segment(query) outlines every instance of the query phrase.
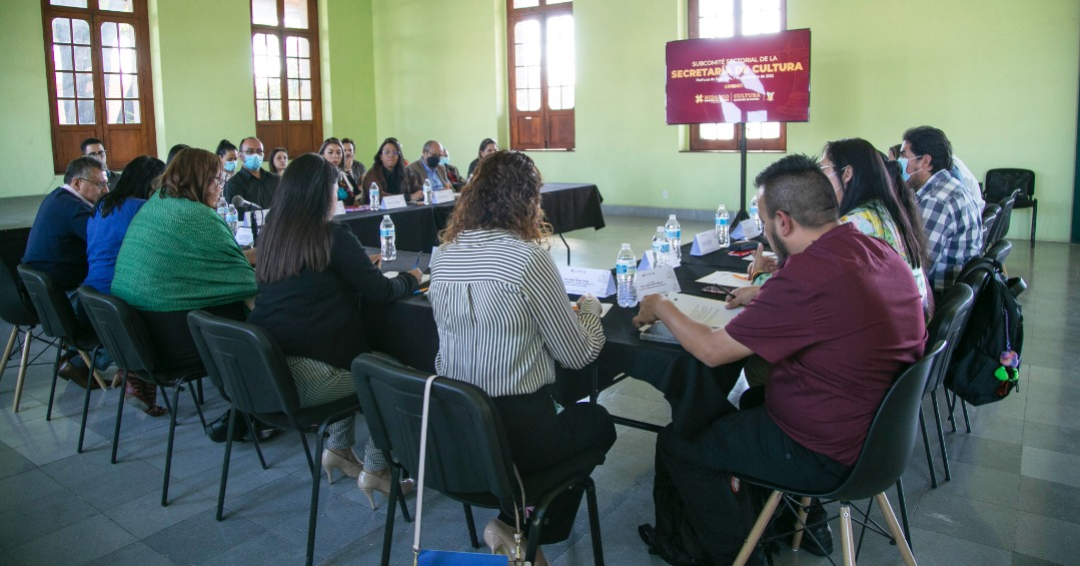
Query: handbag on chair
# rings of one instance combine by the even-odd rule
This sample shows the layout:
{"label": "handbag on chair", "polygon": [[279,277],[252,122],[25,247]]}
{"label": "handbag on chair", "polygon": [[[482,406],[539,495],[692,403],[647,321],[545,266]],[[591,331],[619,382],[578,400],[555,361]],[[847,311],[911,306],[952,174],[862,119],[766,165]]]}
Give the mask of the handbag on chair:
{"label": "handbag on chair", "polygon": [[[432,375],[426,381],[423,401],[419,461],[419,470],[417,479],[414,542],[414,566],[531,566],[527,561],[510,561],[508,556],[492,554],[488,555],[475,553],[421,549],[420,544],[425,471],[425,462],[431,390],[432,384],[438,376]],[[516,554],[521,555],[520,542],[522,537],[518,512],[515,506],[515,536],[518,546]]]}

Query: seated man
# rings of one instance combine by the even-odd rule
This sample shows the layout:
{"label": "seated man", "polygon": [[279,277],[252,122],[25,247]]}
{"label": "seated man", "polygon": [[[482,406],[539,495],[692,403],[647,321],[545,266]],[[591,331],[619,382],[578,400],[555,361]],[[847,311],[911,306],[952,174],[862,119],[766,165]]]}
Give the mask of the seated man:
{"label": "seated man", "polygon": [[930,262],[924,270],[937,299],[953,284],[967,262],[980,254],[983,246],[982,235],[982,209],[962,180],[953,175],[952,147],[944,132],[929,125],[908,129],[904,134],[900,162],[905,180],[916,193],[929,245]]}
{"label": "seated man", "polygon": [[120,177],[120,173],[109,170],[107,166],[107,152],[102,141],[96,138],[88,138],[83,140],[80,146],[82,155],[96,158],[100,161],[107,176],[108,188],[113,190]]}
{"label": "seated man", "polygon": [[446,170],[448,178],[455,191],[460,191],[467,180],[460,174],[458,168],[450,163],[448,151],[444,145],[441,155],[440,163]]}
{"label": "seated man", "polygon": [[440,164],[443,147],[438,141],[431,140],[424,144],[422,155],[420,159],[408,165],[407,169],[420,178],[421,185],[425,179],[429,181],[433,190],[452,189],[453,187],[447,175],[446,168]]}
{"label": "seated man", "polygon": [[[100,157],[88,155],[71,161],[65,171],[63,186],[56,189],[43,199],[31,229],[22,262],[31,268],[45,272],[59,288],[67,293],[74,303],[77,297],[76,290],[86,277],[89,269],[87,257],[87,224],[94,206],[103,195],[109,192],[105,167]],[[75,352],[69,352],[58,374],[85,387],[90,372],[80,358],[75,357]],[[98,354],[98,369],[105,369],[112,362],[108,355]]]}
{"label": "seated man", "polygon": [[[687,439],[679,436],[670,425],[658,434],[656,456],[657,514],[661,514],[661,493],[671,494],[663,502],[674,501],[714,564],[731,564],[752,527],[753,519],[740,511],[739,482],[731,478],[742,474],[798,489],[827,490],[839,486],[858,458],[875,413],[896,376],[922,355],[926,335],[921,299],[909,268],[888,244],[839,221],[837,203],[830,183],[813,158],[793,154],[774,163],[758,175],[760,216],[767,239],[776,252],[780,267],[754,300],[725,327],[717,330],[691,320],[660,294],[646,296],[634,324],[640,325],[662,320],[688,352],[712,367],[757,354],[773,365],[762,406],[725,413]],[[763,559],[759,552],[751,561]]]}
{"label": "seated man", "polygon": [[[264,208],[270,207],[280,179],[278,175],[262,169],[264,146],[258,138],[252,137],[246,137],[240,144],[240,159],[244,162],[241,171],[234,175],[226,184],[223,196],[228,203],[232,203],[235,196],[240,196],[246,201]],[[247,207],[238,208],[239,219],[243,220]]]}

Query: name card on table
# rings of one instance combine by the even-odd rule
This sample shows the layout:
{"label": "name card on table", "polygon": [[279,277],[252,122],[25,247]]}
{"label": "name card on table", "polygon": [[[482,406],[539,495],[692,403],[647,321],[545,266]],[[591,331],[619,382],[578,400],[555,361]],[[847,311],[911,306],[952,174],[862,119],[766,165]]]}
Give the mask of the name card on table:
{"label": "name card on table", "polygon": [[381,203],[381,210],[389,210],[408,207],[407,206],[405,195],[387,195],[382,198]]}
{"label": "name card on table", "polygon": [[745,239],[750,240],[760,236],[762,232],[754,218],[748,218],[739,223],[743,230],[743,235]]}
{"label": "name card on table", "polygon": [[721,249],[717,234],[712,229],[695,235],[691,250],[689,255],[696,256],[702,256],[717,251]]}
{"label": "name card on table", "polygon": [[[652,269],[654,268],[656,262],[654,257],[654,253],[651,249],[645,252],[644,252],[637,268],[639,272]],[[674,263],[669,266],[673,268],[681,266],[681,262],[677,257],[672,257],[671,260]]]}
{"label": "name card on table", "polygon": [[[265,226],[265,219],[269,211],[268,209],[248,211],[245,215],[242,226],[250,228],[253,217],[260,229]],[[335,211],[336,214],[340,212]]]}
{"label": "name card on table", "polygon": [[432,194],[432,199],[434,204],[442,204],[454,202],[456,200],[457,194],[451,189],[445,189],[441,190],[435,191]]}
{"label": "name card on table", "polygon": [[559,270],[567,293],[579,295],[589,293],[601,299],[615,293],[615,281],[610,271],[601,269],[578,268],[560,265]]}
{"label": "name card on table", "polygon": [[635,281],[635,285],[639,299],[652,294],[665,294],[670,292],[681,293],[681,288],[675,275],[674,269],[666,266],[662,267],[638,272]]}

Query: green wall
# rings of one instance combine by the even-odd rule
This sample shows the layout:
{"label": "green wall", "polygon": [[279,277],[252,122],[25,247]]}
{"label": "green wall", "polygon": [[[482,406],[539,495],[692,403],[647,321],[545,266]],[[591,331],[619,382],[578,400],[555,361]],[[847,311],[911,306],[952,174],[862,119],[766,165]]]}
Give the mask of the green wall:
{"label": "green wall", "polygon": [[[968,0],[912,0],[902,4],[854,0],[788,0],[788,27],[813,29],[812,121],[788,126],[789,150],[816,154],[827,139],[863,136],[882,148],[898,142],[904,128],[925,123],[948,132],[957,152],[980,178],[991,167],[1016,166],[1036,170],[1040,208],[1039,239],[1068,241],[1073,201],[1080,52],[1080,5],[1074,0],[982,1],[976,10]],[[404,143],[407,159],[417,159],[424,141],[433,137],[447,144],[456,165],[467,166],[483,137],[495,137],[503,148],[508,145],[504,0],[320,0],[325,135],[356,137],[359,157],[368,164],[379,140],[394,135]],[[685,37],[685,0],[579,0],[576,4],[578,78],[575,152],[533,152],[547,180],[597,182],[608,204],[706,210],[723,200],[730,208],[738,202],[738,155],[685,152],[685,128],[664,125],[664,43]],[[179,142],[211,148],[223,137],[235,140],[254,131],[247,0],[149,0],[159,154]],[[0,66],[0,149],[6,174],[0,178],[0,197],[44,193],[54,187],[39,0],[5,0]],[[1011,235],[1024,237],[1030,212],[1024,209],[1015,215]],[[750,176],[777,158],[777,154],[750,155]]]}

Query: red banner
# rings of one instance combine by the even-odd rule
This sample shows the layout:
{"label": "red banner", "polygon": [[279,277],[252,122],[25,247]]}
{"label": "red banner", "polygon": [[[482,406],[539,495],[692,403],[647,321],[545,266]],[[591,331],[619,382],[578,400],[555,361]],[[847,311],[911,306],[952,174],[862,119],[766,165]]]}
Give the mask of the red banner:
{"label": "red banner", "polygon": [[804,122],[809,120],[810,59],[810,29],[799,29],[770,34],[719,39],[692,39],[667,43],[667,124],[762,122]]}

